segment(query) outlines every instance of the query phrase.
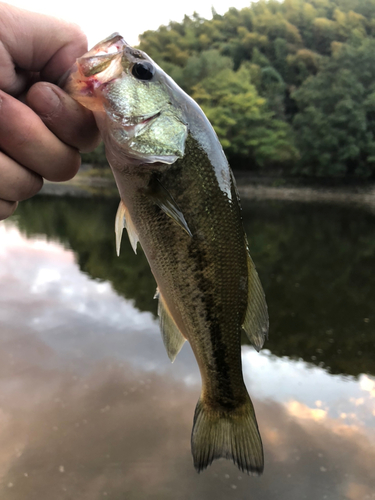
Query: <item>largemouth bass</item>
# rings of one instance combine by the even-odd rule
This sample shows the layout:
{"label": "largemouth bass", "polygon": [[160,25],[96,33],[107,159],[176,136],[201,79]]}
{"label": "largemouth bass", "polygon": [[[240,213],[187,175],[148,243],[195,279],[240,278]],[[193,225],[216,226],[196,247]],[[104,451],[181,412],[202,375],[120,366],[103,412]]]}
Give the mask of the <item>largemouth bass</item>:
{"label": "largemouth bass", "polygon": [[191,441],[194,464],[199,473],[220,456],[230,459],[243,471],[259,475],[263,469],[263,448],[252,403],[245,386],[242,373],[240,336],[243,329],[257,350],[261,348],[268,331],[268,314],[262,287],[250,255],[241,219],[241,211],[235,181],[217,136],[200,107],[146,54],[129,46],[121,36],[115,33],[77,60],[63,88],[76,100],[94,112],[106,149],[106,154],[117,184],[121,199],[115,222],[117,247],[119,253],[122,230],[125,226],[135,252],[139,241],[145,253],[158,286],[159,313],[162,335],[169,358],[173,361],[186,340],[190,343],[199,366],[202,380],[202,390],[195,412]]}

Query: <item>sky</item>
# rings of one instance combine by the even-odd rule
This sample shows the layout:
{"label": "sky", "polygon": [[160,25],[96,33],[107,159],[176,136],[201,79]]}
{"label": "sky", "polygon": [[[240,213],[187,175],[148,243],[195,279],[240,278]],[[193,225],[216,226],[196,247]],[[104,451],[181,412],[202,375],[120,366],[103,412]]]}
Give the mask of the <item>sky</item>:
{"label": "sky", "polygon": [[55,3],[49,0],[7,0],[6,3],[22,8],[62,18],[79,24],[88,37],[89,48],[115,31],[120,32],[127,42],[134,45],[138,43],[138,35],[147,30],[155,30],[162,24],[166,25],[171,21],[181,21],[185,14],[190,15],[195,11],[205,18],[211,18],[211,10],[212,6],[219,14],[223,14],[231,7],[242,8],[250,4],[250,0],[191,0],[187,3],[169,0],[148,0],[126,1],[122,0],[103,2],[103,8],[98,8],[96,2],[83,2],[75,0],[63,0]]}

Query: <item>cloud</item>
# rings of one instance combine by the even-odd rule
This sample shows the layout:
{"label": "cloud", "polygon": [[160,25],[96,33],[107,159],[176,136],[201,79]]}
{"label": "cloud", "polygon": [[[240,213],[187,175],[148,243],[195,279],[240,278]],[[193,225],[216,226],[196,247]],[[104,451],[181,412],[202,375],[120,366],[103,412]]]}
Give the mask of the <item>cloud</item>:
{"label": "cloud", "polygon": [[[200,389],[152,372],[148,372],[110,357],[95,361],[83,376],[74,364],[60,366],[57,354],[31,336],[27,346],[10,362],[4,349],[0,349],[0,366],[11,366],[11,378],[5,369],[0,376],[0,391],[2,398],[0,417],[0,497],[12,500],[40,500],[77,498],[91,500],[106,498],[189,499],[193,493],[194,498],[246,498],[250,489],[253,493],[251,498],[289,500],[293,498],[322,498],[326,495],[362,500],[362,491],[373,491],[375,487],[372,466],[375,460],[374,444],[364,430],[342,425],[338,419],[316,418],[316,414],[300,404],[286,405],[258,400],[254,401],[265,449],[266,463],[264,476],[260,478],[248,477],[237,470],[230,461],[220,460],[199,476],[194,472],[190,451],[190,434],[194,409]],[[46,363],[57,368],[43,368]]]}
{"label": "cloud", "polygon": [[150,314],[137,311],[131,302],[120,298],[107,283],[99,283],[80,273],[71,252],[54,243],[50,253],[47,245],[14,235],[0,244],[0,323],[0,497],[9,500],[61,500],[138,499],[230,499],[277,500],[340,498],[362,500],[375,491],[373,468],[375,461],[375,439],[372,413],[374,380],[363,374],[358,381],[330,375],[316,367],[311,369],[301,361],[295,362],[245,348],[243,358],[245,379],[252,396],[265,449],[265,473],[260,479],[243,475],[230,461],[219,460],[199,476],[194,470],[190,450],[190,436],[194,410],[200,389],[199,373],[189,346],[185,346],[174,364],[170,364],[163,347],[157,324]]}

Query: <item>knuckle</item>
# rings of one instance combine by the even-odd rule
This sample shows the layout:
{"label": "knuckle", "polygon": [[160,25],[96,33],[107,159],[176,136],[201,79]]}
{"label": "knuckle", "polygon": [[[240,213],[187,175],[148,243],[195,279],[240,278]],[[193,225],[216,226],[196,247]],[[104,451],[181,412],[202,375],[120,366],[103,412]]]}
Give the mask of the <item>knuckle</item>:
{"label": "knuckle", "polygon": [[33,196],[39,192],[43,185],[43,181],[42,177],[36,174],[32,173],[27,181],[28,182],[23,182],[19,188],[18,199],[20,201],[27,199]]}
{"label": "knuckle", "polygon": [[68,50],[72,52],[76,56],[74,57],[79,57],[84,54],[87,50],[87,37],[79,25],[68,21],[66,32],[67,44]]}
{"label": "knuckle", "polygon": [[72,39],[78,46],[82,46],[83,49],[86,49],[87,43],[87,37],[80,26],[78,24],[72,23],[71,22],[70,28],[71,26],[72,34]]}
{"label": "knuckle", "polygon": [[71,147],[70,150],[66,156],[63,163],[58,164],[55,168],[51,168],[50,172],[46,178],[51,181],[56,182],[61,182],[69,180],[75,176],[79,168],[81,163],[81,159],[79,154],[77,150],[73,150]]}

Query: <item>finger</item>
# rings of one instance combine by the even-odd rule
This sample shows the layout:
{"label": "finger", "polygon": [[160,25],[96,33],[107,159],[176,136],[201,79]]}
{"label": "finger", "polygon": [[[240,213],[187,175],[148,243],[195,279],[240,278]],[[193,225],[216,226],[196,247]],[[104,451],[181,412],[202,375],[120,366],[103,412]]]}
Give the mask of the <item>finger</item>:
{"label": "finger", "polygon": [[[1,69],[0,78],[0,87],[8,92],[13,95],[18,95],[27,87],[28,81],[28,76],[26,72],[17,70],[15,67],[11,56],[1,40],[0,41],[0,65]],[[1,15],[1,9],[0,12]],[[1,37],[1,31],[0,34]]]}
{"label": "finger", "polygon": [[87,51],[87,38],[77,25],[52,17],[31,12],[1,3],[0,8],[0,66],[2,70],[0,76],[0,88],[10,93],[17,93],[24,83],[24,75],[18,74],[15,68],[31,71],[42,72],[42,78],[51,81],[56,81],[67,71],[77,58]]}
{"label": "finger", "polygon": [[0,220],[3,220],[12,215],[16,209],[19,203],[15,202],[11,202],[4,200],[0,200]]}
{"label": "finger", "polygon": [[31,197],[37,193],[43,187],[43,180],[41,176],[23,167],[7,156],[0,152],[0,199],[11,202],[20,201]]}
{"label": "finger", "polygon": [[27,95],[27,103],[41,118],[48,128],[64,142],[74,147],[83,152],[93,151],[100,141],[100,136],[97,128],[95,119],[92,112],[82,106],[65,93],[62,89],[54,85],[42,82],[40,82],[32,86]]}
{"label": "finger", "polygon": [[61,181],[71,179],[76,173],[80,164],[80,156],[77,150],[60,141],[46,126],[42,121],[29,107],[8,95],[0,91],[0,149],[18,163],[32,170],[48,180],[55,181]]}

